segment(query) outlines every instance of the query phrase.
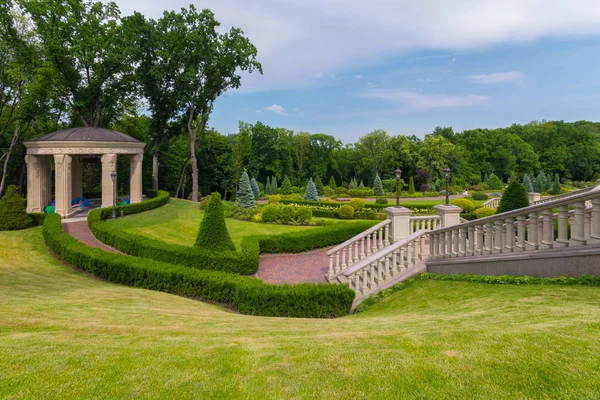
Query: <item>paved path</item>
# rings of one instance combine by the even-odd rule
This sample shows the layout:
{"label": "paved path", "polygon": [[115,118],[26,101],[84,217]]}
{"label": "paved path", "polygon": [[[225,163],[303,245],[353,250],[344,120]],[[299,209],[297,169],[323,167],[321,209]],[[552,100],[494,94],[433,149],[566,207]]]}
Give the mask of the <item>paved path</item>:
{"label": "paved path", "polygon": [[63,223],[62,227],[65,232],[81,242],[88,246],[115,253],[119,253],[117,250],[104,244],[95,238],[89,228],[86,220],[82,221],[79,221]]}
{"label": "paved path", "polygon": [[328,259],[326,252],[330,249],[321,249],[307,253],[289,254],[266,254],[260,256],[259,267],[256,276],[265,282],[270,283],[281,284],[285,283],[292,284],[307,282],[317,283],[326,281],[324,276],[328,269]]}

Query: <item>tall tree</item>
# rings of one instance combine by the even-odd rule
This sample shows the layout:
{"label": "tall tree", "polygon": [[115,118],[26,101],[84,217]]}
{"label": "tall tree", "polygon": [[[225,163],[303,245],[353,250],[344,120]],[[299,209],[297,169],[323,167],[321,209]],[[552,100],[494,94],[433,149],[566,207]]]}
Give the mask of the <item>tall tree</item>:
{"label": "tall tree", "polygon": [[234,146],[232,150],[232,166],[236,192],[237,191],[239,179],[244,163],[245,165],[252,149],[251,126],[249,123],[238,121],[238,132],[235,136],[234,142]]}

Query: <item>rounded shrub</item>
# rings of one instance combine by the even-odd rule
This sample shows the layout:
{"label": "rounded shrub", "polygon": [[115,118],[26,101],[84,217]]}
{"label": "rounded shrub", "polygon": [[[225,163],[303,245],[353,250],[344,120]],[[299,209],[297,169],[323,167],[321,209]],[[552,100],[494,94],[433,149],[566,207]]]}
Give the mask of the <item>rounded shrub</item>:
{"label": "rounded shrub", "polygon": [[286,205],[281,207],[280,219],[281,223],[285,224],[289,224],[292,223],[295,219],[295,207],[291,205]]}
{"label": "rounded shrub", "polygon": [[477,209],[472,213],[478,218],[478,219],[488,217],[493,215],[497,213],[494,209],[487,207],[481,207]]}
{"label": "rounded shrub", "polygon": [[467,199],[461,198],[457,199],[451,200],[451,204],[460,207],[463,211],[467,213],[471,212],[475,210],[475,206],[474,203]]}
{"label": "rounded shrub", "polygon": [[211,196],[209,195],[206,196],[202,198],[201,199],[199,203],[199,208],[202,210],[206,209],[207,206]]}
{"label": "rounded shrub", "polygon": [[475,191],[482,191],[484,190],[483,186],[476,184],[475,185],[471,185],[469,189]]}
{"label": "rounded shrub", "polygon": [[512,180],[501,199],[500,204],[497,210],[497,213],[501,213],[518,209],[529,206],[529,201],[527,189],[526,190],[525,186],[516,180]]}
{"label": "rounded shrub", "polygon": [[268,204],[270,205],[265,206],[262,211],[262,221],[268,223],[272,222],[276,222],[279,218],[281,213],[281,206],[280,206],[273,204]]}
{"label": "rounded shrub", "polygon": [[338,217],[342,219],[351,219],[354,217],[355,209],[351,206],[346,204],[338,208],[337,213]]}
{"label": "rounded shrub", "polygon": [[270,195],[268,201],[269,204],[273,204],[280,203],[281,199],[281,196],[279,195]]}
{"label": "rounded shrub", "polygon": [[25,200],[19,195],[17,186],[12,185],[7,188],[4,196],[0,200],[0,231],[5,230],[18,230],[28,228],[31,224],[31,217],[27,214],[25,206]]}
{"label": "rounded shrub", "polygon": [[281,196],[282,199],[293,200],[304,200],[303,196],[297,193],[293,193],[293,194]]}
{"label": "rounded shrub", "polygon": [[236,249],[227,229],[225,220],[223,204],[219,192],[211,193],[210,199],[207,205],[204,216],[200,224],[200,228],[198,234],[195,245],[199,247],[211,250],[216,252],[231,251],[235,251]]}
{"label": "rounded shrub", "polygon": [[296,222],[300,223],[301,224],[308,222],[312,219],[312,211],[310,207],[306,206],[301,206],[296,210],[295,217]]}
{"label": "rounded shrub", "polygon": [[482,192],[475,192],[472,194],[472,198],[475,200],[488,200],[489,198],[489,197],[486,193]]}
{"label": "rounded shrub", "polygon": [[388,199],[385,197],[380,197],[376,198],[376,204],[384,204],[382,205],[388,204]]}
{"label": "rounded shrub", "polygon": [[350,206],[355,210],[353,211],[360,211],[365,208],[366,204],[366,201],[362,199],[358,198],[354,198],[350,200],[348,204]]}

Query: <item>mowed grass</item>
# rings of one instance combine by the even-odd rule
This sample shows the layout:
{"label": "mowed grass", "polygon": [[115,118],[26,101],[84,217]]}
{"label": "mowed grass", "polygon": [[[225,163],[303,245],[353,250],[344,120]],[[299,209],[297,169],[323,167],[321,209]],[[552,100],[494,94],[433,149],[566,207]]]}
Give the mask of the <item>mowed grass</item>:
{"label": "mowed grass", "polygon": [[600,289],[587,287],[490,285],[460,282],[420,281],[380,302],[365,313],[334,320],[317,320],[253,317],[235,314],[213,305],[158,292],[120,286],[98,280],[60,264],[44,249],[40,228],[0,234],[0,399],[82,398],[158,399],[308,399],[403,398],[440,399],[600,399]]}
{"label": "mowed grass", "polygon": [[[190,201],[178,199],[171,199],[169,204],[158,209],[121,218],[106,223],[112,224],[115,228],[161,240],[170,243],[192,246],[195,242],[201,219],[204,213],[199,209],[198,204]],[[228,218],[226,224],[230,235],[237,248],[240,248],[243,237],[250,235],[262,235],[279,234],[315,228],[311,226],[298,226],[267,224],[236,220]]]}

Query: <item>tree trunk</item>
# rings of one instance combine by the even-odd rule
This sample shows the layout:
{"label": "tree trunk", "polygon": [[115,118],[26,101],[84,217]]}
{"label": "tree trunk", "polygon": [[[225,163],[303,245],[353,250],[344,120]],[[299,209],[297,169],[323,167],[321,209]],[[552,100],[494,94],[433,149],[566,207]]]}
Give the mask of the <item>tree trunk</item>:
{"label": "tree trunk", "polygon": [[175,195],[176,198],[180,197],[179,196],[179,192],[181,189],[186,171],[191,155],[185,162],[183,166],[178,185]]}
{"label": "tree trunk", "polygon": [[[192,128],[192,124],[194,112],[191,109],[190,114],[188,121],[188,131],[190,135],[190,159],[192,163],[192,201],[197,202],[199,197],[199,182],[198,169],[196,155],[196,141],[197,135],[199,140],[201,140],[205,127],[207,120],[207,115],[204,111],[201,115],[201,119],[198,125],[194,128]],[[198,131],[200,133],[198,136]]]}
{"label": "tree trunk", "polygon": [[95,163],[91,162],[88,162],[87,169],[86,190],[86,191],[90,192],[93,191],[94,187],[95,175]]}
{"label": "tree trunk", "polygon": [[159,161],[158,157],[160,153],[156,152],[153,154],[152,173],[152,189],[157,190],[158,190],[158,177]]}
{"label": "tree trunk", "polygon": [[4,189],[6,182],[7,173],[8,165],[12,151],[18,140],[20,133],[21,128],[18,124],[14,132],[9,149],[5,155],[4,163],[2,173],[2,177],[0,181],[0,197],[4,191]]}

